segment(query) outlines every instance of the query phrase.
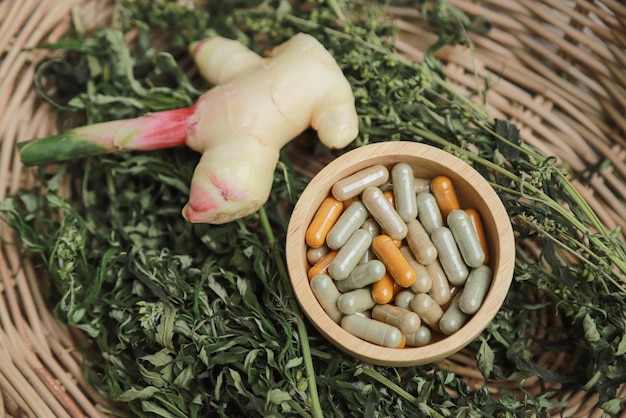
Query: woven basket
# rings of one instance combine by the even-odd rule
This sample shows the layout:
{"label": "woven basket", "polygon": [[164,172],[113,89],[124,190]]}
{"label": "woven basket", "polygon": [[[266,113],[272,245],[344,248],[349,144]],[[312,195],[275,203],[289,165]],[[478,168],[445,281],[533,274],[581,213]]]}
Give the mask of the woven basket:
{"label": "woven basket", "polygon": [[[511,120],[521,128],[523,140],[560,160],[583,180],[573,182],[609,229],[620,227],[626,232],[626,162],[626,8],[620,0],[489,0],[485,1],[449,0],[452,4],[471,16],[485,15],[494,26],[487,35],[472,35],[473,47],[447,47],[438,52],[449,80],[470,97],[482,90],[481,80],[488,76],[492,86],[485,98],[492,116]],[[1,243],[13,240],[11,231],[0,222],[0,403],[0,416],[32,416],[36,417],[101,416],[107,402],[85,381],[80,355],[73,347],[73,332],[58,322],[46,303],[45,294],[33,265],[23,261],[17,248]],[[33,183],[32,173],[19,163],[15,150],[16,142],[50,134],[55,128],[50,108],[37,99],[32,84],[35,64],[46,54],[41,51],[23,52],[24,48],[59,39],[70,26],[72,13],[80,15],[82,21],[93,25],[106,24],[112,11],[107,1],[85,0],[0,0],[0,44],[2,60],[0,66],[0,200]],[[415,12],[404,8],[391,8],[403,33],[397,43],[398,53],[418,62],[423,60],[425,50],[436,37],[427,31]],[[559,400],[568,406],[557,412],[566,416],[601,416],[596,395],[581,392],[561,393]],[[466,350],[447,360],[448,367],[476,387],[485,383],[476,366],[475,354]],[[535,360],[545,368],[557,371],[566,368],[570,358],[565,354],[547,354]],[[539,378],[525,379],[523,389],[531,393],[538,391]],[[588,179],[586,169],[606,161],[610,162]],[[485,382],[495,394],[502,388],[503,382]],[[556,321],[553,315],[546,313],[547,321]],[[626,387],[621,387],[620,396],[626,396]]]}

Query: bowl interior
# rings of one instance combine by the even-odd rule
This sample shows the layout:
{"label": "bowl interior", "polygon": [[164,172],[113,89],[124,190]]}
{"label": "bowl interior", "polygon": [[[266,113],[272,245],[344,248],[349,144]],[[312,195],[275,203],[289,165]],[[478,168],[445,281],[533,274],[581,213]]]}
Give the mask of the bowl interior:
{"label": "bowl interior", "polygon": [[[385,142],[361,147],[351,151],[334,160],[320,171],[311,181],[298,200],[289,223],[286,247],[287,264],[293,289],[305,314],[318,330],[337,347],[359,359],[378,365],[405,366],[424,364],[442,359],[460,350],[475,339],[486,327],[496,314],[508,292],[512,279],[515,253],[514,238],[509,218],[500,199],[484,178],[468,164],[446,152],[427,145],[409,142]],[[341,179],[360,170],[376,164],[381,164],[390,168],[399,161],[412,165],[416,177],[432,178],[438,175],[447,175],[453,182],[462,207],[476,209],[481,215],[490,254],[490,264],[493,274],[492,284],[482,306],[456,334],[436,340],[426,346],[395,349],[378,346],[364,341],[351,335],[330,319],[317,301],[310,287],[307,272],[310,266],[306,257],[305,233],[308,226],[324,198],[329,195],[332,185]]]}

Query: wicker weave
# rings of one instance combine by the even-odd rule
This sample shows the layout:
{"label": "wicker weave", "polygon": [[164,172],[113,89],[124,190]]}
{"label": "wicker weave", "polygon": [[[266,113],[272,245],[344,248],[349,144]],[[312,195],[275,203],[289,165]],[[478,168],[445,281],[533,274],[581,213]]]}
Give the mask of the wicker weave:
{"label": "wicker weave", "polygon": [[[491,87],[485,99],[492,116],[510,119],[521,127],[524,140],[549,155],[555,155],[582,179],[574,183],[608,228],[626,227],[626,165],[624,161],[626,150],[626,7],[620,0],[489,0],[483,1],[449,0],[469,15],[486,15],[494,27],[486,36],[473,35],[473,48],[449,47],[438,52],[448,78],[470,96],[482,91],[481,80],[488,76]],[[0,416],[33,416],[37,417],[100,416],[106,403],[84,380],[80,355],[73,348],[71,331],[59,323],[48,309],[34,266],[22,261],[17,248],[0,243],[0,412]],[[23,48],[58,39],[70,27],[72,12],[80,15],[83,22],[95,25],[111,17],[107,1],[69,0],[0,0],[0,133],[0,200],[33,182],[32,174],[19,163],[14,150],[17,142],[54,132],[54,122],[49,107],[38,101],[32,87],[34,65],[44,56],[42,51],[23,52]],[[403,34],[397,44],[399,53],[419,62],[423,59],[425,48],[435,39],[418,21],[416,12],[403,8],[392,8]],[[560,399],[567,403],[566,416],[600,416],[602,412],[597,405],[597,396],[582,392],[564,393]],[[473,384],[482,385],[483,379],[476,367],[474,353],[465,351],[447,360],[453,371]],[[559,370],[568,366],[568,353],[548,354],[535,360],[548,369]],[[584,175],[587,168],[605,160],[611,163],[588,178]],[[525,389],[533,393],[539,379],[528,378],[524,383]],[[12,241],[11,231],[0,223],[0,238]],[[504,382],[486,382],[492,391],[497,392]],[[555,321],[554,315],[546,314],[547,321]],[[626,387],[622,387],[621,395],[626,397]]]}

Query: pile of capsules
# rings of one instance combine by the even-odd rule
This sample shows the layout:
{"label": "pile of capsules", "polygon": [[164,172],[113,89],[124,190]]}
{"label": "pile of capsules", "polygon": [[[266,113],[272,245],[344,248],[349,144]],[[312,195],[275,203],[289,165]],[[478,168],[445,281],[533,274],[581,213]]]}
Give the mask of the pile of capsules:
{"label": "pile of capsules", "polygon": [[460,329],[481,306],[491,284],[492,272],[488,265],[488,252],[480,215],[475,209],[461,208],[454,186],[447,176],[438,176],[432,179],[415,178],[412,166],[401,161],[389,169],[381,164],[368,167],[337,182],[319,207],[306,231],[307,259],[310,264],[308,275],[313,293],[326,313],[347,332],[373,344],[394,348],[426,346],[438,335],[450,335]]}

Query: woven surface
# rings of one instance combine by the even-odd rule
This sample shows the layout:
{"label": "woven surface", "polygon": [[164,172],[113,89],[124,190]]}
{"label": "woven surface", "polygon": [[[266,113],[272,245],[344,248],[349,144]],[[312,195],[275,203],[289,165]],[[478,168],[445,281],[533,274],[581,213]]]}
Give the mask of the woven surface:
{"label": "woven surface", "polygon": [[[450,80],[475,100],[485,100],[492,116],[510,119],[521,128],[524,141],[559,159],[578,178],[574,183],[609,229],[626,227],[626,166],[625,162],[626,128],[626,6],[615,0],[594,1],[526,0],[469,1],[451,0],[452,4],[472,16],[486,15],[494,27],[486,36],[473,35],[473,48],[449,47],[438,52]],[[33,265],[22,261],[17,248],[0,243],[0,412],[0,416],[34,416],[38,417],[99,416],[106,402],[85,382],[80,356],[74,348],[71,331],[58,323],[46,305],[43,287]],[[58,39],[70,27],[72,12],[80,15],[82,21],[97,25],[110,17],[106,2],[81,0],[22,0],[0,2],[0,133],[0,200],[33,182],[32,174],[20,165],[14,150],[17,142],[54,132],[54,121],[49,107],[37,100],[32,85],[34,67],[44,54],[40,51],[23,51],[29,47]],[[436,39],[419,22],[415,13],[402,7],[390,10],[397,16],[403,34],[397,44],[399,53],[419,62],[423,60],[425,48]],[[597,405],[597,396],[582,392],[564,393],[559,400],[567,402],[566,416],[599,416],[602,412]],[[447,361],[454,371],[476,385],[484,384],[471,352],[461,352]],[[568,353],[546,355],[534,360],[549,370],[565,370],[571,360]],[[539,379],[528,378],[523,388],[533,393]],[[12,241],[12,232],[0,223],[2,240]],[[491,87],[485,97],[477,97],[484,87],[480,83],[487,77]],[[495,393],[506,383],[488,382],[490,389]],[[546,322],[559,320],[545,311]],[[588,168],[603,166],[589,177]]]}

